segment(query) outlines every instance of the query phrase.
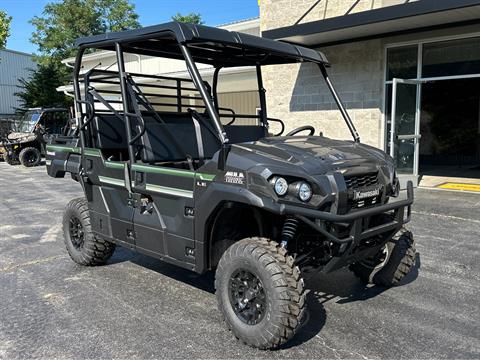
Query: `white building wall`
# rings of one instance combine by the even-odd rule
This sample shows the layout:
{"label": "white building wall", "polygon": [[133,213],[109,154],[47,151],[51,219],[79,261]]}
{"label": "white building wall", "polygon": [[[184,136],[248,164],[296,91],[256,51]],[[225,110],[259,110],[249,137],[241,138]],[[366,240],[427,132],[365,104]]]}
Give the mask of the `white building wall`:
{"label": "white building wall", "polygon": [[34,70],[36,67],[36,63],[32,60],[32,55],[10,50],[0,50],[0,115],[10,115],[15,113],[15,109],[20,106],[19,99],[14,94],[20,90],[19,85],[19,79],[22,78],[28,79],[31,75],[30,70]]}

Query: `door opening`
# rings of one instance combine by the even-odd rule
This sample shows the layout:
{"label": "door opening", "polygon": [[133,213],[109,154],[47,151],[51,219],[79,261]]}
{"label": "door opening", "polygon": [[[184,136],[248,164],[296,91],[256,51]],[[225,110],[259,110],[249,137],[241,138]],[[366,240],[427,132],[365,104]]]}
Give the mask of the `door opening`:
{"label": "door opening", "polygon": [[422,86],[421,99],[420,133],[421,139],[419,146],[419,172],[421,179],[431,176],[438,177],[470,178],[480,180],[480,78],[443,80],[424,83]]}

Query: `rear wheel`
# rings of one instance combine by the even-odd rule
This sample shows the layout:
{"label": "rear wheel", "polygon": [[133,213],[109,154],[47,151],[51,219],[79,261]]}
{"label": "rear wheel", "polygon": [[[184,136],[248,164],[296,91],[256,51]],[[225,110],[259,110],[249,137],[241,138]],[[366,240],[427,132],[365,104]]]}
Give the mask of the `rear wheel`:
{"label": "rear wheel", "polygon": [[363,282],[389,287],[397,285],[410,271],[414,267],[416,253],[415,244],[412,233],[403,227],[379,252],[372,257],[358,262],[349,267]]}
{"label": "rear wheel", "polygon": [[287,254],[285,249],[281,248],[277,243],[264,238],[253,237],[241,240],[229,247],[223,255],[217,267],[215,283],[217,297],[219,308],[228,327],[236,337],[248,345],[262,349],[276,348],[291,339],[299,328],[305,307],[305,299],[304,282],[300,275],[300,270],[294,264],[293,258]]}
{"label": "rear wheel", "polygon": [[31,167],[36,166],[40,163],[41,159],[41,155],[40,151],[36,148],[32,147],[28,147],[20,151],[19,158],[19,159],[22,165],[26,167]]}
{"label": "rear wheel", "polygon": [[75,262],[81,265],[91,266],[104,264],[111,256],[115,249],[115,244],[100,238],[92,233],[89,210],[87,201],[83,198],[79,198],[70,201],[65,210],[63,220],[63,225],[64,239],[68,253]]}
{"label": "rear wheel", "polygon": [[10,157],[12,156],[9,156],[6,152],[3,156],[4,161],[8,164],[11,165],[18,165],[18,161],[15,160]]}

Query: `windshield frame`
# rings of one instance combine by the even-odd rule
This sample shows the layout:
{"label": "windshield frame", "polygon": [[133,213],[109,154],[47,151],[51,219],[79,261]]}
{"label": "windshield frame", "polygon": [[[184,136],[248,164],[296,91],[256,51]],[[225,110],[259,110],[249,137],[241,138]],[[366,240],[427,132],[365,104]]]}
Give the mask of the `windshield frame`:
{"label": "windshield frame", "polygon": [[[22,116],[16,127],[17,132],[31,133],[34,131],[35,127],[41,119],[43,112],[39,110],[27,110]],[[39,115],[38,116],[35,120],[34,117],[35,115]]]}

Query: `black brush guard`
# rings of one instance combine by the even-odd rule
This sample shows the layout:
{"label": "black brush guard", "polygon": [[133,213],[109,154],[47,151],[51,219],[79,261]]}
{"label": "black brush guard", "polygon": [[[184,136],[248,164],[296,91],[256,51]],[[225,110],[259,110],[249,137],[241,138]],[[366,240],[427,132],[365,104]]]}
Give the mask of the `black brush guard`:
{"label": "black brush guard", "polygon": [[[414,200],[413,184],[410,180],[407,184],[407,198],[382,205],[362,210],[358,210],[345,215],[341,215],[289,205],[285,205],[284,213],[295,217],[326,237],[331,242],[339,245],[339,249],[338,254],[331,259],[322,270],[322,272],[329,272],[343,267],[350,264],[368,257],[379,251],[405,223],[410,222],[411,206]],[[324,228],[320,222],[326,222],[333,224],[350,225],[349,235],[343,238],[338,237]],[[364,229],[364,220],[379,214],[392,214],[391,221],[370,228]],[[361,247],[363,240],[373,238],[382,234],[382,241],[368,247]]]}

